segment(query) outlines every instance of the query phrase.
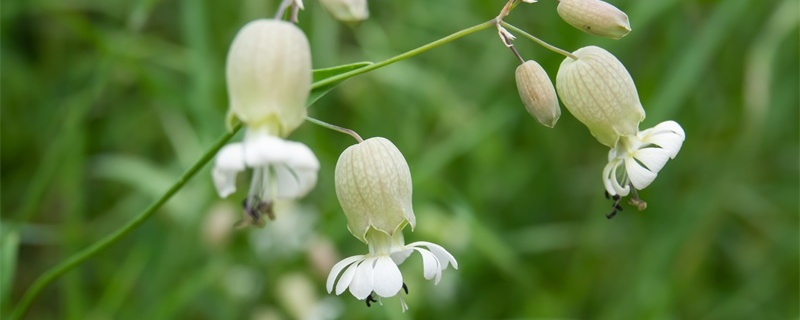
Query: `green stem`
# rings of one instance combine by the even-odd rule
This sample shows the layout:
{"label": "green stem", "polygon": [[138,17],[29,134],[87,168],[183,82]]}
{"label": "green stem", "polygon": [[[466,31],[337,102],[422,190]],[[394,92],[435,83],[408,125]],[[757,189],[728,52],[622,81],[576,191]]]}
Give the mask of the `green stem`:
{"label": "green stem", "polygon": [[356,139],[359,144],[364,140],[353,130],[346,128],[334,125],[311,117],[306,117],[306,120],[310,122],[328,129],[342,133],[347,134]]}
{"label": "green stem", "polygon": [[439,46],[450,42],[465,36],[490,27],[495,26],[495,20],[493,19],[488,21],[462,30],[435,41],[401,54],[371,65],[344,73],[328,78],[322,80],[313,84],[311,89],[314,89],[341,81],[385,66],[414,56]]}
{"label": "green stem", "polygon": [[573,59],[577,60],[578,58],[569,52],[554,46],[528,33],[523,30],[516,27],[503,21],[500,21],[502,26],[512,30],[521,34],[533,41],[549,50]]}
{"label": "green stem", "polygon": [[[57,278],[116,242],[138,227],[149,218],[190,180],[198,172],[206,165],[227,142],[243,127],[238,123],[231,131],[221,136],[207,152],[190,168],[185,172],[175,184],[154,203],[119,229],[85,249],[71,256],[40,275],[26,291],[9,318],[13,320],[22,318],[27,312],[33,301],[43,289]],[[323,87],[382,67],[411,57],[462,37],[496,25],[495,19],[477,25],[467,28],[425,45],[407,52],[377,63],[316,82],[311,85],[312,89]]]}
{"label": "green stem", "polygon": [[209,150],[173,184],[171,188],[165,193],[153,204],[118,230],[93,244],[87,248],[73,255],[47,271],[37,278],[25,293],[17,306],[14,310],[9,319],[19,319],[24,316],[33,300],[40,292],[46,286],[60,276],[101,251],[105,249],[128,234],[144,222],[150,217],[191,179],[198,171],[202,169],[231,138],[241,129],[242,125],[236,125],[232,131],[219,138]]}

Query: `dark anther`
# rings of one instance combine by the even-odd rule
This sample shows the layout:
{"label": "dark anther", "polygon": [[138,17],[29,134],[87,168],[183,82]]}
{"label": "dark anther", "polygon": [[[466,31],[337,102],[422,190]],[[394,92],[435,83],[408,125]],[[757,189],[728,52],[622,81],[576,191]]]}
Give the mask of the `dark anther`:
{"label": "dark anther", "polygon": [[373,294],[369,294],[367,298],[366,299],[366,303],[367,307],[371,307],[371,302],[377,302],[372,295]]}
{"label": "dark anther", "polygon": [[609,192],[604,190],[604,195],[606,199],[610,199],[610,194],[608,193]]}
{"label": "dark anther", "polygon": [[403,282],[402,287],[406,294],[408,295],[409,292],[408,289],[407,285]]}
{"label": "dark anther", "polygon": [[247,214],[251,217],[253,221],[257,222],[261,220],[261,215],[266,214],[270,221],[275,219],[274,215],[272,202],[268,201],[264,201],[260,199],[261,198],[256,196],[252,198],[252,201],[247,201],[251,199],[244,199],[242,205]]}
{"label": "dark anther", "polygon": [[[616,194],[612,196],[612,200],[613,198],[614,202],[612,205],[612,211],[608,214],[606,216],[607,219],[612,219],[618,212],[623,211],[623,208],[620,206],[621,196],[617,194]],[[608,195],[607,191],[605,195]]]}

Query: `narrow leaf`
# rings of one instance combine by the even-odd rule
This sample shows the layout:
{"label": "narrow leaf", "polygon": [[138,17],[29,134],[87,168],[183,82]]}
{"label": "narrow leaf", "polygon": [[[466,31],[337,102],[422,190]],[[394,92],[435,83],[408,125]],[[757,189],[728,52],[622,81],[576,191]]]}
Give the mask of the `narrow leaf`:
{"label": "narrow leaf", "polygon": [[7,301],[6,300],[11,288],[16,264],[17,253],[20,239],[19,233],[15,230],[3,230],[2,235],[0,235],[0,305],[5,306]]}
{"label": "narrow leaf", "polygon": [[[317,69],[313,70],[313,80],[315,83],[328,78],[365,67],[374,64],[371,62],[360,62],[323,69]],[[312,89],[309,98],[307,102],[307,106],[310,106],[330,91],[344,80],[341,80],[318,88]]]}

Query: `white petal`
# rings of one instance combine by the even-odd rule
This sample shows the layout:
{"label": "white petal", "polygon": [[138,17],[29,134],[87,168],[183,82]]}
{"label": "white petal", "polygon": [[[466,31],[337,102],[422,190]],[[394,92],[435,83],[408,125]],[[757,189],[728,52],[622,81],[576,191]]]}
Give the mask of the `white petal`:
{"label": "white petal", "polygon": [[436,283],[438,283],[438,279],[437,274],[441,274],[440,264],[437,258],[430,251],[416,247],[415,246],[414,250],[418,251],[421,255],[423,259],[423,274],[425,279],[429,280],[437,277]]}
{"label": "white petal", "polygon": [[336,286],[336,290],[335,291],[336,295],[340,295],[348,288],[351,283],[353,279],[359,263],[353,263],[348,267],[342,275],[338,282]]}
{"label": "white petal", "polygon": [[286,141],[290,146],[290,153],[287,159],[286,163],[291,167],[299,169],[303,169],[316,171],[319,169],[320,165],[318,160],[312,151],[305,145],[299,142],[290,141]]}
{"label": "white petal", "polygon": [[638,150],[633,153],[633,158],[637,160],[643,164],[650,171],[657,174],[663,167],[666,163],[670,157],[669,151],[659,148],[651,147],[649,148],[645,148]]}
{"label": "white petal", "polygon": [[378,257],[375,264],[374,273],[374,278],[373,291],[380,296],[388,298],[396,295],[402,287],[403,282],[402,275],[396,264],[388,256]]}
{"label": "white petal", "polygon": [[368,258],[359,264],[352,281],[349,286],[349,290],[353,296],[360,300],[364,300],[373,290],[374,276],[374,263],[377,258]]}
{"label": "white petal", "polygon": [[440,263],[440,266],[442,270],[446,269],[450,263],[452,264],[454,269],[458,269],[458,265],[456,260],[449,252],[439,245],[434,243],[422,241],[418,241],[408,245],[409,247],[414,246],[426,246],[434,255]]}
{"label": "white petal", "polygon": [[212,177],[216,188],[220,197],[224,198],[236,191],[236,175],[245,169],[244,157],[242,144],[237,143],[227,145],[220,150],[216,156],[215,165],[212,171]]}
{"label": "white petal", "polygon": [[396,265],[401,265],[413,252],[413,250],[409,248],[394,252],[392,252],[390,256]]}
{"label": "white petal", "polygon": [[611,184],[612,190],[614,192],[610,192],[610,194],[617,194],[624,197],[628,195],[630,191],[630,187],[626,184],[623,188],[618,180],[617,171],[620,166],[620,162],[614,162],[613,166],[611,167],[611,171],[609,175],[609,180]]}
{"label": "white petal", "polygon": [[253,135],[245,137],[244,148],[245,161],[248,167],[263,167],[271,164],[282,163],[286,163],[291,155],[291,145],[289,142],[274,136],[264,135]]}
{"label": "white petal", "polygon": [[339,274],[346,266],[350,265],[355,262],[364,258],[362,254],[357,256],[352,256],[344,259],[334,265],[327,279],[326,286],[328,293],[332,292],[334,282],[336,278]]}
{"label": "white petal", "polygon": [[607,193],[611,195],[617,195],[616,190],[612,184],[612,179],[617,179],[611,173],[613,168],[618,164],[612,159],[604,168],[602,175],[603,177],[603,183]]}
{"label": "white petal", "polygon": [[657,145],[668,152],[671,158],[675,158],[680,149],[685,138],[685,133],[678,123],[671,121],[665,121],[650,129],[645,130],[640,133],[639,137],[644,144],[653,144]]}
{"label": "white petal", "polygon": [[[246,137],[243,152],[247,166],[252,167],[272,167],[275,172],[276,186],[275,195],[280,198],[291,199],[302,197],[312,190],[317,181],[317,173],[319,169],[319,162],[311,150],[302,143],[284,140],[277,137],[264,134],[254,133]],[[270,184],[266,181],[265,186],[269,188]]]}
{"label": "white petal", "polygon": [[633,158],[629,158],[625,160],[625,169],[628,175],[628,178],[635,188],[640,190],[646,188],[656,178],[657,174],[648,170],[640,164],[636,162]]}

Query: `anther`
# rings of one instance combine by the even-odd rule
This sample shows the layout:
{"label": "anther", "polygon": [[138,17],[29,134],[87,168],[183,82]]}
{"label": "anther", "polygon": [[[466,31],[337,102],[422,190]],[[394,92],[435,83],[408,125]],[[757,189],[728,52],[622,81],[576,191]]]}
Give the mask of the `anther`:
{"label": "anther", "polygon": [[406,294],[407,296],[409,292],[408,289],[407,285],[403,282],[402,287]]}
{"label": "anther", "polygon": [[367,307],[371,307],[371,302],[377,302],[377,300],[375,300],[371,293],[370,293],[366,299],[366,303]]}
{"label": "anther", "polygon": [[[612,219],[618,212],[623,211],[623,209],[620,205],[621,197],[619,194],[616,194],[611,197],[614,201],[612,205],[612,211],[608,214],[606,216],[607,219]],[[608,193],[606,190],[606,196],[608,199]]]}

